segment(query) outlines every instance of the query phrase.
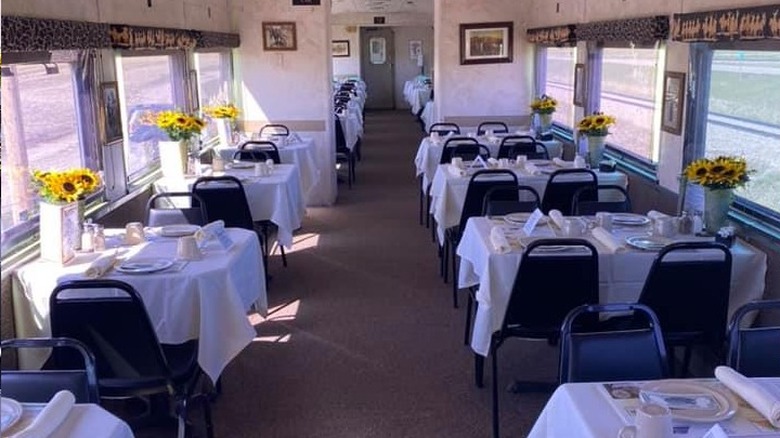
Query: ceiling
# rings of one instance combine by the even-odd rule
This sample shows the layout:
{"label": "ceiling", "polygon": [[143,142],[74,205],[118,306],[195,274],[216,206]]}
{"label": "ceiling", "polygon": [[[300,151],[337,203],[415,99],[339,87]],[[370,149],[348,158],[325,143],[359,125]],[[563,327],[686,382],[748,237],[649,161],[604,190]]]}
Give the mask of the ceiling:
{"label": "ceiling", "polygon": [[353,13],[375,13],[379,14],[398,13],[410,13],[433,14],[433,0],[332,0],[332,14]]}

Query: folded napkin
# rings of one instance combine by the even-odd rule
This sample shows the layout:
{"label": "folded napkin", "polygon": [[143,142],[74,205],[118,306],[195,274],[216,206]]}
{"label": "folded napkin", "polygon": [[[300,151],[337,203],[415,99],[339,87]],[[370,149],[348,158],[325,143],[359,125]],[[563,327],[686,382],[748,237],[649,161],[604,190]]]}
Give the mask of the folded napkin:
{"label": "folded napkin", "polygon": [[585,160],[582,156],[578,155],[574,159],[573,163],[573,167],[579,169],[583,169],[587,168],[587,164]]}
{"label": "folded napkin", "polygon": [[467,175],[467,171],[458,167],[455,165],[447,165],[446,167],[448,172],[454,176],[459,177],[463,177]]}
{"label": "folded napkin", "polygon": [[625,248],[624,244],[622,243],[609,232],[602,227],[597,227],[592,230],[592,234],[594,238],[608,248],[608,250],[612,253],[618,252],[624,250]]}
{"label": "folded napkin", "polygon": [[549,211],[548,215],[553,222],[559,229],[563,229],[564,223],[565,222],[564,218],[562,214],[559,210],[555,209]]}
{"label": "folded napkin", "polygon": [[574,167],[574,162],[565,161],[556,157],[556,158],[551,159],[556,166],[564,168],[570,168]]}
{"label": "folded napkin", "polygon": [[68,415],[75,402],[75,397],[71,392],[64,390],[56,393],[46,406],[40,412],[33,422],[22,431],[15,435],[15,438],[40,438],[49,436],[59,427]]}
{"label": "folded napkin", "polygon": [[530,162],[526,162],[524,168],[525,172],[534,175],[536,175],[540,173],[538,168],[535,164]]}
{"label": "folded napkin", "polygon": [[765,389],[758,383],[748,378],[729,367],[725,366],[718,366],[715,370],[715,377],[728,388],[740,396],[756,410],[760,413],[775,427],[780,428],[780,399]]}
{"label": "folded napkin", "polygon": [[200,228],[194,235],[197,241],[200,243],[207,241],[212,238],[216,237],[225,233],[225,225],[223,220],[219,220],[210,223]]}
{"label": "folded napkin", "polygon": [[490,235],[490,239],[491,243],[496,251],[501,254],[507,253],[511,251],[511,247],[502,228],[498,226],[491,227]]}
{"label": "folded napkin", "polygon": [[91,279],[96,279],[101,277],[110,271],[114,265],[116,261],[116,252],[110,252],[112,253],[102,255],[90,263],[88,267],[85,272],[85,276]]}
{"label": "folded napkin", "polygon": [[647,217],[651,219],[652,220],[669,217],[669,216],[661,212],[655,210],[651,210],[647,213]]}

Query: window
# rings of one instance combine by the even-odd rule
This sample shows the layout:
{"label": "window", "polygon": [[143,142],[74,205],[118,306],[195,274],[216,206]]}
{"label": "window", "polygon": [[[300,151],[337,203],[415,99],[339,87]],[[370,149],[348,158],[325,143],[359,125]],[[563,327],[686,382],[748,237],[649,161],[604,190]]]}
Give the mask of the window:
{"label": "window", "polygon": [[48,63],[10,64],[2,67],[2,210],[2,229],[3,251],[12,244],[13,238],[28,230],[33,225],[30,221],[37,212],[38,199],[30,187],[30,175],[32,170],[60,170],[87,165],[80,131],[82,126],[77,105],[76,67],[70,62]]}
{"label": "window", "polygon": [[[233,101],[231,90],[232,74],[230,52],[206,52],[202,53],[196,53],[195,58],[198,82],[197,86],[198,90],[198,98],[200,108],[223,103],[232,103]],[[203,136],[204,140],[217,136],[217,128],[215,123],[207,123]]]}
{"label": "window", "polygon": [[777,85],[780,72],[780,51],[736,50],[712,50],[708,107],[706,120],[705,155],[711,157],[722,155],[744,156],[748,162],[749,168],[755,170],[748,185],[737,190],[737,194],[752,202],[776,212],[780,212],[780,119],[780,89]]}
{"label": "window", "polygon": [[575,124],[574,119],[573,88],[574,90],[574,73],[577,55],[576,51],[576,47],[571,47],[555,48],[551,47],[546,49],[545,59],[546,63],[546,74],[544,80],[544,93],[555,98],[558,102],[558,107],[555,113],[553,113],[553,121],[568,128],[573,128]]}
{"label": "window", "polygon": [[664,55],[661,50],[653,48],[603,48],[602,53],[600,98],[598,107],[601,112],[617,117],[617,123],[610,131],[608,142],[638,157],[654,162],[658,161],[659,126],[655,119],[656,95],[659,86],[658,81],[664,68],[658,64]]}

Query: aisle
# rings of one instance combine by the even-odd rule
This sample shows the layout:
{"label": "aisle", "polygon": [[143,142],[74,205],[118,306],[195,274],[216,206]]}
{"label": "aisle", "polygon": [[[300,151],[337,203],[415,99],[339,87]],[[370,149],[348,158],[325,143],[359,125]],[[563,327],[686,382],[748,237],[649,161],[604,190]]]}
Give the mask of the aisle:
{"label": "aisle", "polygon": [[[358,165],[357,183],[351,191],[343,183],[336,207],[312,208],[297,235],[294,249],[288,253],[289,267],[283,270],[277,256],[270,261],[274,276],[268,298],[275,311],[267,322],[258,323],[258,339],[225,370],[222,396],[213,407],[216,437],[478,437],[490,435],[490,389],[474,387],[471,350],[461,343],[465,308],[452,309],[449,285],[443,285],[437,274],[437,260],[429,232],[417,223],[417,189],[413,160],[421,136],[419,128],[407,111],[367,113],[362,161]],[[522,350],[505,347],[502,363],[514,362],[512,372],[504,372],[507,384],[513,374],[528,379],[553,379],[558,361],[545,344],[523,344]],[[503,433],[524,437],[548,397],[544,394],[506,395],[502,396]],[[519,351],[524,357],[508,360]],[[541,360],[532,355],[543,351]]]}

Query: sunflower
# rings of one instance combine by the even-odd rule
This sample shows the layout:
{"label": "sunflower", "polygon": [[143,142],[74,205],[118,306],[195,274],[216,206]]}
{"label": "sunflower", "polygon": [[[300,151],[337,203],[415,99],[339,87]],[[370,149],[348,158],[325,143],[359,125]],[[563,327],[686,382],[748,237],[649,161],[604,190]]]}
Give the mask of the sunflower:
{"label": "sunflower", "polygon": [[92,193],[100,184],[100,177],[95,173],[88,169],[77,169],[72,172],[72,176],[84,192],[85,194]]}
{"label": "sunflower", "polygon": [[705,159],[701,159],[693,162],[688,165],[685,170],[685,175],[691,182],[698,183],[705,180],[710,171],[711,164],[709,160]]}
{"label": "sunflower", "polygon": [[48,179],[49,190],[56,200],[66,202],[74,202],[79,199],[82,192],[77,179],[73,175],[68,172],[63,172],[65,173],[52,174]]}

